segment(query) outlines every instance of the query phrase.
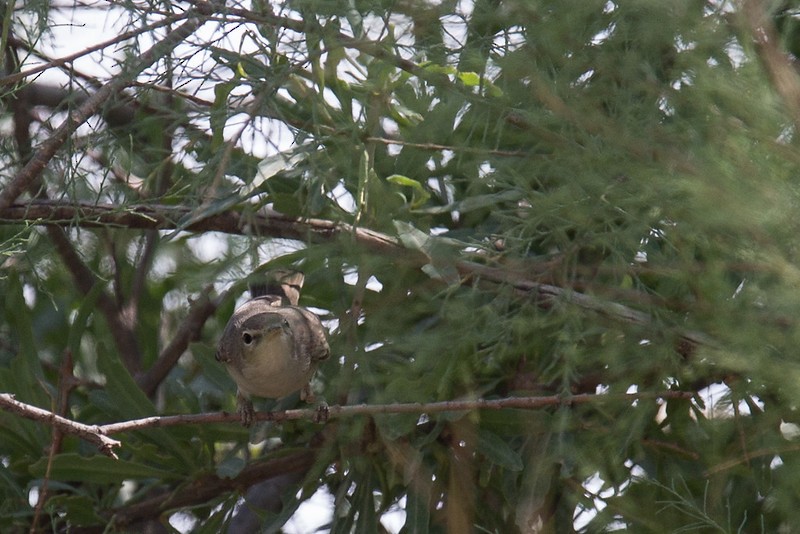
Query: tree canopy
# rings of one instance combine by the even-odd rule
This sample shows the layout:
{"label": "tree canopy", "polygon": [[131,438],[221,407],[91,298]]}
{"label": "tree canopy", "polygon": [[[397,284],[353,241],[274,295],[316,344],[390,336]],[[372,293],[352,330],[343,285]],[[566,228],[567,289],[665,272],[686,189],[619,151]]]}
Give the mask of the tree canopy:
{"label": "tree canopy", "polygon": [[[637,532],[789,532],[800,520],[800,415],[799,249],[800,3],[792,1],[441,0],[121,1],[64,3],[36,0],[1,5],[0,272],[0,522],[13,531],[281,531],[315,493],[331,497],[320,528],[333,532],[598,532],[627,528]],[[300,303],[321,315],[332,350],[312,384],[331,409],[328,421],[316,422],[298,396],[258,401],[260,424],[248,431],[235,416],[235,385],[213,355],[231,312],[248,297],[247,285],[275,267],[299,269],[307,275]]]}

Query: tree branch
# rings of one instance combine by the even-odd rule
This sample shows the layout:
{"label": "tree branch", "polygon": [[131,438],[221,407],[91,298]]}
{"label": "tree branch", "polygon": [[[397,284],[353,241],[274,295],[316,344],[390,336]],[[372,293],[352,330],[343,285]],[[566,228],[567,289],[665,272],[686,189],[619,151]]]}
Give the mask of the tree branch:
{"label": "tree branch", "polygon": [[[647,399],[692,399],[697,393],[690,391],[663,391],[617,394],[595,394],[561,395],[538,397],[513,397],[486,400],[482,399],[418,403],[335,405],[326,408],[328,418],[349,417],[361,415],[402,414],[426,414],[480,410],[521,409],[538,409],[556,406],[570,406],[599,402],[630,402]],[[223,423],[240,423],[239,414],[220,412],[166,416],[155,416],[104,425],[87,425],[57,415],[51,412],[16,400],[12,394],[0,393],[0,408],[26,418],[51,424],[64,433],[75,435],[96,445],[104,454],[116,458],[111,448],[121,446],[120,442],[109,437],[110,435],[152,428],[162,428],[194,424]],[[320,409],[292,409],[280,411],[256,412],[255,421],[281,422],[291,420],[317,420]]]}
{"label": "tree branch", "polygon": [[781,38],[771,20],[763,0],[747,0],[743,7],[744,20],[752,36],[758,56],[768,75],[775,90],[783,101],[797,130],[800,130],[800,77],[785,51],[780,48]]}
{"label": "tree branch", "polygon": [[[179,222],[192,216],[192,208],[180,206],[148,205],[131,205],[126,207],[98,204],[67,204],[45,201],[34,201],[27,204],[0,208],[0,224],[21,222],[40,225],[78,225],[84,227],[100,227],[117,226],[130,229],[145,228],[167,230],[181,229],[196,232],[215,231],[233,234],[266,236],[314,242],[329,242],[344,238],[352,238],[363,248],[373,253],[395,257],[417,266],[426,265],[430,260],[421,251],[406,248],[394,237],[378,232],[344,223],[321,219],[303,219],[292,217],[270,210],[245,214],[234,211],[215,213],[182,227]],[[574,305],[594,312],[614,320],[656,330],[663,334],[663,329],[649,314],[618,303],[599,299],[574,290],[534,281],[507,269],[485,265],[465,260],[455,260],[454,265],[462,277],[508,284],[526,295],[533,295],[541,307],[550,307],[559,302]],[[718,343],[704,333],[680,328],[676,333],[681,354],[687,353],[697,346],[717,347]]]}
{"label": "tree branch", "polygon": [[243,490],[259,482],[287,474],[308,471],[314,464],[317,454],[316,449],[307,449],[284,456],[250,463],[234,478],[225,478],[210,474],[201,476],[191,482],[189,486],[177,491],[167,492],[150,497],[140,502],[119,508],[109,513],[109,520],[116,527],[125,526],[149,518],[156,517],[169,510],[174,510],[209,501],[226,492],[234,490]]}
{"label": "tree branch", "polygon": [[77,128],[97,112],[104,102],[127,86],[139,73],[158,59],[173,49],[200,26],[204,22],[198,11],[188,15],[189,19],[145,52],[125,70],[102,87],[75,110],[68,114],[67,118],[39,147],[30,160],[4,188],[0,193],[0,207],[10,206],[30,185],[40,174],[58,150]]}
{"label": "tree branch", "polygon": [[167,346],[162,350],[154,364],[144,373],[137,378],[137,383],[146,395],[151,396],[155,393],[156,389],[175,365],[192,340],[197,339],[205,322],[216,310],[220,303],[225,299],[225,294],[214,298],[209,297],[213,288],[209,286],[196,300],[192,302],[189,311]]}
{"label": "tree branch", "polygon": [[[570,406],[598,402],[629,402],[646,399],[689,399],[695,396],[696,392],[684,391],[663,391],[619,394],[595,394],[559,395],[536,397],[511,397],[496,399],[457,400],[426,403],[413,403],[334,405],[327,407],[328,418],[349,417],[361,415],[402,414],[427,414],[478,410],[523,409],[533,410],[556,406]],[[110,435],[149,428],[161,428],[193,424],[241,422],[239,414],[224,412],[208,413],[150,417],[118,423],[114,423],[98,426],[98,431],[106,435]],[[319,409],[308,408],[278,411],[256,412],[254,421],[281,422],[291,420],[313,420],[319,416]]]}
{"label": "tree branch", "polygon": [[0,393],[0,408],[7,411],[28,419],[49,424],[66,434],[75,435],[97,446],[102,453],[115,459],[118,459],[112,448],[121,446],[121,442],[109,437],[97,426],[83,424],[60,416],[54,413],[16,400],[14,394]]}

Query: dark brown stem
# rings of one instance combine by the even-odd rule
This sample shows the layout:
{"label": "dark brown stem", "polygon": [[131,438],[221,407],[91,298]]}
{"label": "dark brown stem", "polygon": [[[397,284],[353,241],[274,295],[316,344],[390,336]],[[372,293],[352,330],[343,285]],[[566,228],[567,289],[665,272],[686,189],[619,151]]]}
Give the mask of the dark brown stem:
{"label": "dark brown stem", "polygon": [[[430,262],[422,251],[406,248],[394,237],[362,227],[355,228],[349,224],[321,219],[302,219],[288,216],[269,210],[245,214],[234,211],[216,213],[186,224],[179,223],[191,218],[192,209],[187,207],[155,205],[134,205],[123,207],[107,205],[79,204],[70,205],[46,201],[34,201],[27,204],[0,208],[0,224],[23,221],[29,224],[56,225],[78,225],[84,227],[98,227],[117,226],[126,228],[175,229],[198,232],[216,231],[234,234],[288,238],[312,242],[330,242],[342,239],[353,239],[366,251],[399,259],[411,265],[422,266]],[[454,267],[463,278],[508,284],[526,296],[533,297],[541,307],[548,308],[561,303],[592,311],[614,320],[656,330],[663,335],[663,325],[659,324],[648,314],[625,305],[583,294],[572,288],[564,288],[531,280],[510,270],[465,260],[453,260]],[[691,355],[697,346],[718,347],[717,343],[702,332],[681,329],[674,332],[679,352],[685,356]]]}
{"label": "dark brown stem", "polygon": [[208,286],[197,299],[192,302],[188,313],[170,342],[161,352],[157,360],[147,371],[137,378],[137,383],[147,396],[151,396],[155,393],[156,389],[175,365],[192,340],[196,340],[199,336],[205,322],[216,310],[220,302],[225,299],[225,295],[211,299],[212,286]]}
{"label": "dark brown stem", "polygon": [[[97,306],[105,318],[121,358],[129,372],[134,373],[138,370],[141,360],[138,340],[136,338],[134,325],[127,321],[112,298],[106,292],[101,292],[97,298]],[[97,283],[101,283],[83,262],[63,229],[55,226],[47,226],[48,235],[53,243],[57,252],[72,275],[77,287],[84,295],[88,295]]]}

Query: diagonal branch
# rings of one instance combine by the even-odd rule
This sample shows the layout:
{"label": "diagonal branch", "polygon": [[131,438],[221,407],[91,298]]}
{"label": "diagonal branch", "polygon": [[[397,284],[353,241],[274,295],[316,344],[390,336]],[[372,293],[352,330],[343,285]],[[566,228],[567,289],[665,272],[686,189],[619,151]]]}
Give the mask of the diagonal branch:
{"label": "diagonal branch", "polygon": [[294,452],[267,460],[249,463],[237,476],[230,478],[222,477],[212,474],[202,475],[192,481],[191,486],[184,491],[172,491],[159,494],[136,503],[117,508],[109,518],[115,527],[123,527],[142,520],[159,516],[165,512],[207,502],[226,492],[245,489],[262,481],[291,473],[306,473],[314,464],[317,457],[317,450],[312,448]]}
{"label": "diagonal branch", "polygon": [[771,20],[764,0],[747,0],[744,4],[743,8],[744,19],[752,36],[758,56],[768,75],[775,90],[783,101],[797,130],[800,130],[800,76],[791,61],[788,55],[780,46],[781,38]]}
{"label": "diagonal branch", "polygon": [[212,289],[210,285],[196,300],[192,302],[189,311],[169,344],[162,350],[154,364],[144,373],[137,378],[137,383],[146,395],[151,396],[155,393],[156,389],[172,369],[188,346],[190,342],[197,339],[205,322],[216,310],[219,305],[226,297],[227,293],[213,298],[209,297]]}
{"label": "diagonal branch", "polygon": [[42,143],[27,163],[3,189],[0,193],[0,207],[8,207],[25,191],[26,191],[50,161],[57,151],[77,128],[97,112],[106,101],[124,88],[142,71],[164,55],[169,53],[182,41],[197,29],[204,21],[200,13],[194,11],[185,23],[166,35],[164,39],[146,51],[124,71],[116,76],[107,84],[102,87],[74,111],[68,114],[67,118],[53,133],[49,138]]}
{"label": "diagonal branch", "polygon": [[[101,310],[110,330],[122,360],[129,371],[134,374],[139,367],[141,360],[138,341],[135,334],[134,326],[131,322],[126,320],[111,297],[102,290],[97,297],[97,307]],[[80,257],[63,229],[59,227],[51,226],[47,228],[48,234],[64,264],[70,272],[79,290],[85,295],[89,295],[97,283],[101,283],[84,263]]]}
{"label": "diagonal branch", "polygon": [[[195,232],[214,231],[242,235],[256,235],[321,243],[353,238],[358,245],[373,253],[389,256],[416,266],[423,266],[431,261],[421,251],[406,248],[394,237],[361,227],[355,228],[349,224],[321,219],[303,219],[287,216],[271,210],[245,214],[230,210],[214,214],[194,222],[181,229]],[[133,205],[122,208],[110,205],[78,204],[71,205],[54,202],[33,201],[28,204],[0,208],[0,224],[25,222],[29,224],[92,227],[117,226],[130,229],[151,229],[174,230],[191,215],[192,209],[187,207],[156,205]],[[454,266],[462,277],[508,284],[520,292],[534,297],[540,306],[547,308],[559,302],[577,306],[617,321],[636,325],[663,333],[663,328],[651,315],[622,304],[597,298],[575,290],[538,282],[503,268],[494,267],[465,260],[455,260]],[[697,346],[718,347],[717,343],[705,333],[679,328],[675,333],[681,354],[688,354]]]}

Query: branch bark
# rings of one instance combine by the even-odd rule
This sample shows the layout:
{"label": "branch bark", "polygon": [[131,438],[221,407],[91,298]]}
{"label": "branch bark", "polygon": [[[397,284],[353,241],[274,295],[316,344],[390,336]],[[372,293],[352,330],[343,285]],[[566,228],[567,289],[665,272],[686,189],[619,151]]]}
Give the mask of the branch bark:
{"label": "branch bark", "polygon": [[770,79],[775,90],[783,101],[797,130],[800,130],[800,76],[786,53],[780,46],[781,38],[771,20],[764,0],[747,0],[743,7],[743,18],[752,37],[760,60]]}
{"label": "branch bark", "polygon": [[121,446],[121,442],[109,437],[98,427],[94,425],[86,425],[60,416],[52,412],[16,400],[13,394],[0,393],[0,408],[7,411],[28,419],[49,424],[66,434],[74,435],[97,446],[102,453],[113,458],[118,459],[112,448]]}
{"label": "branch bark", "polygon": [[[28,224],[91,227],[119,227],[133,229],[185,230],[195,232],[215,231],[233,234],[286,238],[320,243],[343,239],[352,239],[366,251],[400,259],[411,265],[420,266],[429,263],[429,259],[422,251],[406,248],[394,237],[378,232],[344,223],[321,219],[300,219],[269,210],[246,214],[230,210],[206,216],[183,227],[180,221],[188,220],[192,213],[191,208],[179,206],[147,205],[133,205],[125,207],[97,204],[68,204],[46,201],[35,201],[0,209],[0,224],[24,222]],[[524,294],[534,297],[541,307],[550,307],[559,303],[574,305],[617,321],[640,326],[663,334],[665,329],[648,314],[625,305],[596,298],[574,290],[537,282],[503,268],[490,266],[465,260],[454,260],[454,266],[462,277],[507,284]],[[718,347],[717,342],[704,333],[685,329],[679,329],[674,331],[680,354],[689,354],[696,346]]]}
{"label": "branch bark", "polygon": [[154,394],[157,388],[172,369],[191,341],[197,339],[205,322],[216,310],[225,297],[224,295],[213,298],[209,296],[211,292],[211,285],[191,305],[188,313],[170,342],[161,352],[153,365],[144,373],[137,378],[137,383],[146,395],[150,397]]}
{"label": "branch bark", "polygon": [[[536,397],[510,397],[498,399],[485,399],[459,400],[425,403],[411,403],[336,405],[326,407],[328,418],[350,417],[358,415],[408,414],[429,414],[447,412],[463,412],[479,410],[524,409],[540,409],[555,406],[570,406],[598,402],[629,402],[646,399],[689,399],[697,394],[691,391],[661,391],[618,394],[584,394],[565,396],[559,395]],[[149,428],[161,428],[191,424],[234,422],[238,424],[241,420],[238,414],[223,412],[164,416],[157,416],[98,426],[98,431],[106,435],[110,435]],[[319,415],[319,409],[292,409],[280,411],[260,412],[255,413],[255,421],[278,422],[293,420],[315,420]]]}
{"label": "branch bark", "polygon": [[[405,414],[429,414],[447,412],[463,412],[479,410],[524,409],[540,409],[555,406],[571,406],[590,403],[625,402],[648,399],[691,399],[697,394],[692,391],[669,391],[614,394],[596,394],[558,395],[538,397],[510,397],[498,399],[483,399],[459,400],[425,403],[415,403],[336,405],[325,408],[328,419],[361,415]],[[104,425],[87,425],[57,415],[51,412],[16,400],[12,394],[0,393],[0,408],[25,418],[50,424],[67,434],[75,435],[98,446],[103,453],[116,458],[111,448],[121,446],[120,442],[109,437],[110,435],[153,428],[162,428],[194,424],[225,423],[241,424],[240,416],[234,413],[220,412],[166,416],[155,416]],[[292,409],[280,411],[260,412],[255,414],[255,421],[279,422],[304,419],[316,421],[319,415],[319,409]]]}

